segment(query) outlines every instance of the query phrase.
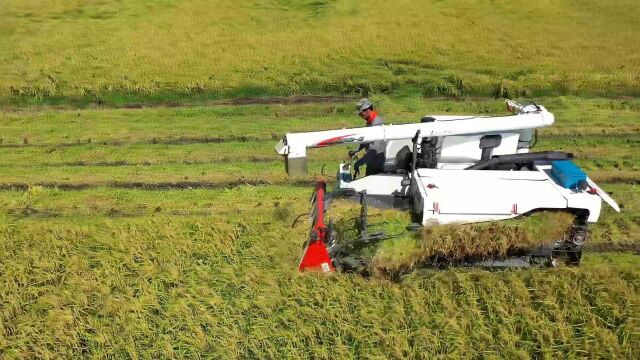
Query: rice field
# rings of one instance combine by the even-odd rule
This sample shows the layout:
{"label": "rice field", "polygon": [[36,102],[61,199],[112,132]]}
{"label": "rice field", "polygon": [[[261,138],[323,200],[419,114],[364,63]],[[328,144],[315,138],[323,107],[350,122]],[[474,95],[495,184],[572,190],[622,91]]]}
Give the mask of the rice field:
{"label": "rice field", "polygon": [[[8,0],[0,2],[0,359],[114,358],[119,359],[210,358],[239,359],[628,358],[640,358],[640,42],[639,1],[598,1],[386,1],[323,0],[201,1]],[[574,152],[576,162],[623,207],[619,214],[604,206],[600,221],[592,226],[581,267],[495,271],[453,267],[446,270],[418,269],[401,261],[426,257],[439,251],[465,256],[449,243],[447,229],[439,228],[443,241],[429,249],[407,235],[365,251],[374,259],[372,276],[300,274],[296,269],[308,231],[307,224],[291,225],[298,215],[307,213],[315,180],[331,178],[337,162],[346,159],[348,145],[309,151],[309,175],[289,178],[273,146],[288,132],[363,126],[362,120],[353,113],[353,102],[364,95],[371,97],[388,123],[411,123],[428,114],[505,114],[501,97],[523,98],[543,104],[557,116],[554,126],[540,131],[536,149]],[[407,214],[382,212],[370,219],[379,226],[402,231]],[[465,251],[504,251],[486,246],[474,227],[461,234],[472,239]],[[561,230],[555,226],[527,235],[527,241]],[[402,276],[386,277],[388,269],[401,270]],[[348,215],[338,226],[353,225]]]}
{"label": "rice field", "polygon": [[[397,281],[340,274],[329,277],[296,273],[297,263],[308,230],[305,223],[292,228],[293,218],[308,211],[308,200],[323,163],[332,168],[348,152],[345,146],[311,151],[309,176],[288,179],[273,147],[286,131],[361,125],[348,102],[294,104],[221,105],[131,109],[78,109],[30,108],[6,110],[0,116],[0,358],[96,357],[101,358],[298,358],[571,357],[635,358],[640,345],[638,247],[640,203],[639,179],[640,107],[635,99],[538,98],[556,114],[556,126],[541,131],[537,148],[574,151],[578,161],[624,208],[620,215],[605,207],[601,222],[591,227],[589,246],[580,268],[537,269],[494,272],[463,268],[410,274]],[[387,122],[407,122],[427,113],[502,113],[502,103],[485,98],[460,101],[378,96]]]}

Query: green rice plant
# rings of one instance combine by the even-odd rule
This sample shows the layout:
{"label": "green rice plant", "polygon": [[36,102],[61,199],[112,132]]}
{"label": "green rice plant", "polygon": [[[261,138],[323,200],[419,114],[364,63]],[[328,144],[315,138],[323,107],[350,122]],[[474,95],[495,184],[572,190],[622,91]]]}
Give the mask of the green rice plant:
{"label": "green rice plant", "polygon": [[[362,120],[354,114],[353,103],[355,99],[347,97],[346,101],[299,105],[267,105],[259,104],[234,106],[224,105],[162,108],[122,109],[69,109],[61,111],[55,108],[9,109],[0,113],[3,132],[0,136],[3,146],[23,146],[26,137],[28,147],[39,146],[63,147],[67,146],[148,144],[171,145],[175,146],[196,143],[215,144],[220,141],[236,142],[277,141],[287,132],[310,131],[363,126]],[[552,136],[579,144],[597,141],[605,142],[610,138],[623,137],[627,139],[636,139],[640,129],[637,119],[640,109],[640,102],[634,98],[628,99],[583,98],[565,97],[561,100],[551,97],[526,98],[522,100],[533,100],[544,105],[556,115],[556,121],[553,126],[541,130],[541,142]],[[373,99],[385,118],[387,124],[415,122],[425,114],[506,114],[504,102],[491,98],[449,99],[427,99],[413,95],[404,97],[377,96]],[[588,136],[598,135],[595,139]]]}

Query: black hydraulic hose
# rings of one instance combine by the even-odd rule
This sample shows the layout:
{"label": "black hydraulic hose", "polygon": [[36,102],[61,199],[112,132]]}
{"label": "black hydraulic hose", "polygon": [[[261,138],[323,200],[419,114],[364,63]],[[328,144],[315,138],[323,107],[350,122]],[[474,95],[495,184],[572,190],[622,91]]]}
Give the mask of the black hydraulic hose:
{"label": "black hydraulic hose", "polygon": [[415,135],[413,139],[412,138],[413,145],[412,164],[412,168],[411,170],[412,172],[416,170],[417,158],[417,147],[419,136],[421,132],[420,130],[417,130]]}
{"label": "black hydraulic hose", "polygon": [[515,163],[530,162],[544,160],[548,161],[561,160],[565,160],[573,158],[573,154],[564,152],[554,151],[546,151],[544,152],[538,152],[521,154],[499,155],[494,156],[490,159],[478,163],[468,167],[464,170],[477,170],[490,169],[498,165],[510,163]]}

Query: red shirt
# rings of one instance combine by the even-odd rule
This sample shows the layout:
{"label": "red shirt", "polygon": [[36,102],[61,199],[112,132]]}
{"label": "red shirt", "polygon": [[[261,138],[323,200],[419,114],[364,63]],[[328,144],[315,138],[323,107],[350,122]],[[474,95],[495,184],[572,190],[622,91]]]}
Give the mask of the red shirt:
{"label": "red shirt", "polygon": [[367,124],[370,125],[371,125],[373,121],[378,115],[378,113],[374,111],[372,111],[371,110],[370,115],[367,120]]}

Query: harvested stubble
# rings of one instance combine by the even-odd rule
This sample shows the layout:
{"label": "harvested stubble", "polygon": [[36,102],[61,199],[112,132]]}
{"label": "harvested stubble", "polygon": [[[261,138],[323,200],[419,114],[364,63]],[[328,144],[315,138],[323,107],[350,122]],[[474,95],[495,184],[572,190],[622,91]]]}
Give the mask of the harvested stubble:
{"label": "harvested stubble", "polygon": [[373,273],[386,276],[406,273],[421,265],[437,262],[459,263],[467,260],[478,259],[497,258],[525,253],[529,250],[563,239],[571,228],[574,221],[574,215],[564,212],[538,212],[526,217],[507,221],[470,224],[454,224],[429,226],[424,228],[421,239],[417,236],[406,236],[399,239],[386,241],[380,247],[371,262]]}

